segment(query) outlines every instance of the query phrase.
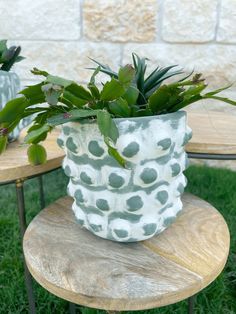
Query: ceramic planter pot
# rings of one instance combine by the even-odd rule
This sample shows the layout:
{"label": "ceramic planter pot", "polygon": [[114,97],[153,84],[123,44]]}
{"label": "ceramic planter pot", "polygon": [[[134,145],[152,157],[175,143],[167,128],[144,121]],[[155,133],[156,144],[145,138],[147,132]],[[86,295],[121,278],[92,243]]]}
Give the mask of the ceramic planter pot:
{"label": "ceramic planter pot", "polygon": [[[3,108],[8,101],[16,97],[20,89],[20,80],[17,74],[13,72],[9,72],[3,71],[0,70],[0,110]],[[20,123],[9,136],[9,141],[13,141],[18,138],[20,131],[25,127],[31,122],[31,118],[24,118]]]}
{"label": "ceramic planter pot", "polygon": [[58,140],[58,144],[65,149],[66,155],[63,165],[66,175],[70,177],[68,188],[68,193],[75,199],[72,207],[79,224],[83,226],[98,236],[115,241],[126,242],[133,242],[147,239],[163,231],[176,219],[182,208],[182,204],[180,198],[186,184],[186,180],[183,172],[187,164],[187,157],[183,147],[191,137],[191,131],[186,125],[186,112],[181,111],[160,116],[114,119],[120,134],[116,146],[121,155],[128,161],[130,169],[123,169],[113,158],[109,156],[96,122],[89,121],[81,123],[68,123],[63,126],[61,134]]}

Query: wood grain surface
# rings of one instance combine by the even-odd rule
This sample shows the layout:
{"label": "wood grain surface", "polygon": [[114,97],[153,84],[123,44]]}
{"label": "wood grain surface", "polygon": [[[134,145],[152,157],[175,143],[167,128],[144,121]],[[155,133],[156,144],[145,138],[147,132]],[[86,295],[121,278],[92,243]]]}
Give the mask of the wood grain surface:
{"label": "wood grain surface", "polygon": [[187,152],[198,153],[226,154],[236,154],[236,116],[227,113],[221,112],[203,110],[198,112],[196,110],[195,112],[187,111],[188,115],[188,125],[192,128],[193,136],[189,143],[187,144],[186,149]]}
{"label": "wood grain surface", "polygon": [[183,195],[184,210],[175,223],[161,234],[147,241],[125,244],[117,243],[99,238],[78,225],[71,209],[72,199],[68,197],[60,199],[41,212],[30,224],[25,234],[23,246],[27,264],[33,276],[45,289],[62,298],[85,306],[109,310],[138,310],[158,307],[177,302],[196,293],[205,287],[219,275],[223,268],[227,259],[229,248],[229,232],[223,217],[209,204],[190,194]]}
{"label": "wood grain surface", "polygon": [[57,145],[56,141],[60,131],[55,129],[53,132],[49,134],[47,140],[43,144],[47,151],[47,161],[45,164],[37,166],[31,166],[28,161],[27,153],[28,145],[22,143],[25,135],[25,132],[22,133],[18,141],[12,143],[8,145],[7,149],[0,157],[0,183],[2,183],[19,179],[22,179],[46,172],[57,168],[61,166],[64,155],[64,151]]}

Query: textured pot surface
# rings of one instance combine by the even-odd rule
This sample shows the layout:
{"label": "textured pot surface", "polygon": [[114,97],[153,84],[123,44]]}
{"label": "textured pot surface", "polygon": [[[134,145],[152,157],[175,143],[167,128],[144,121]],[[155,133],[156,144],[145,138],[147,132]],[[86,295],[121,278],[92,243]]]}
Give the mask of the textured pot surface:
{"label": "textured pot surface", "polygon": [[[13,72],[1,71],[0,72],[0,110],[4,107],[6,103],[16,97],[20,89],[20,80],[17,74]],[[25,127],[31,122],[31,118],[24,118],[9,136],[9,141],[12,141],[18,138],[20,131]]]}
{"label": "textured pot surface", "polygon": [[20,89],[20,80],[16,73],[3,71],[0,70],[0,111],[8,101],[16,97],[17,94]]}
{"label": "textured pot surface", "polygon": [[68,192],[74,199],[73,210],[80,224],[98,236],[112,240],[126,242],[145,240],[161,232],[173,222],[182,208],[180,197],[187,182],[182,172],[186,168],[187,158],[183,147],[191,137],[191,131],[186,125],[186,112],[180,112],[158,116],[121,119],[114,119],[120,134],[116,146],[121,155],[129,162],[130,169],[123,169],[113,158],[109,156],[96,122],[72,123],[65,124],[62,128],[62,132],[57,143],[66,150],[66,155],[63,164],[64,171],[70,178]]}

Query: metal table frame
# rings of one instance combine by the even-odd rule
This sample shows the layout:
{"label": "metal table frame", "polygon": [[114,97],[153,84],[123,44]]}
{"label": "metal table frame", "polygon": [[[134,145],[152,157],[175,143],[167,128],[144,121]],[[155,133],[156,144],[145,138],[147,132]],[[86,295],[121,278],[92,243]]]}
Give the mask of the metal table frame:
{"label": "metal table frame", "polygon": [[236,154],[221,154],[205,153],[201,153],[187,152],[188,157],[190,158],[197,159],[214,160],[236,160]]}
{"label": "metal table frame", "polygon": [[[43,173],[30,176],[26,178],[20,178],[20,179],[3,182],[0,183],[0,186],[14,183],[16,187],[17,203],[19,220],[20,226],[21,240],[23,241],[24,234],[27,227],[25,211],[24,188],[24,182],[27,180],[38,177],[40,206],[42,210],[45,206],[45,201],[43,183],[43,175],[55,171],[61,167],[56,168],[51,170]],[[32,277],[28,269],[24,259],[24,274],[27,294],[28,298],[29,306],[29,314],[35,314],[36,312],[35,300],[33,290],[33,286]],[[236,154],[223,154],[201,153],[187,152],[188,157],[194,159],[217,160],[236,160]],[[188,298],[188,314],[194,314],[194,304],[196,296],[192,296]],[[76,314],[76,307],[74,303],[69,303],[69,312],[72,314]]]}

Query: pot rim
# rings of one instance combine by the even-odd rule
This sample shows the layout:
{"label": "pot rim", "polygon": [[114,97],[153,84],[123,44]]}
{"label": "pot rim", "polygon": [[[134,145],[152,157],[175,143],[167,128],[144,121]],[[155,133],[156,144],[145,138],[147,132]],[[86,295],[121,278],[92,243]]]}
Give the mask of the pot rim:
{"label": "pot rim", "polygon": [[[181,110],[171,113],[164,114],[158,115],[149,116],[133,117],[115,118],[113,118],[111,119],[117,122],[127,121],[149,120],[159,119],[170,120],[178,120],[182,118],[183,117],[187,118],[187,112],[183,110]],[[97,120],[95,119],[91,119],[87,118],[79,121],[70,121],[62,124],[61,126],[63,127],[63,126],[71,123],[88,124],[92,124],[97,122]]]}

